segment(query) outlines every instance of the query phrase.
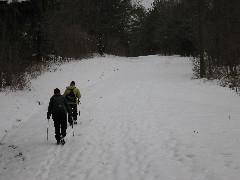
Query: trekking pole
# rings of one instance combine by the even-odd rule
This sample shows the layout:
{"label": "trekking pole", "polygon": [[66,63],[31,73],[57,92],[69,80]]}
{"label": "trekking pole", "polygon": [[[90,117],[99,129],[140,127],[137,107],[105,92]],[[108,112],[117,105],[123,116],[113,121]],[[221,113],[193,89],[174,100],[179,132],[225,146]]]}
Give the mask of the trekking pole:
{"label": "trekking pole", "polygon": [[[78,105],[81,104],[79,98],[78,100]],[[78,115],[80,116],[80,109]]]}
{"label": "trekking pole", "polygon": [[49,124],[49,120],[48,118],[47,129],[47,142],[48,140],[48,130]]}
{"label": "trekking pole", "polygon": [[74,131],[73,124],[74,124],[72,119],[72,126],[73,136],[74,138]]}

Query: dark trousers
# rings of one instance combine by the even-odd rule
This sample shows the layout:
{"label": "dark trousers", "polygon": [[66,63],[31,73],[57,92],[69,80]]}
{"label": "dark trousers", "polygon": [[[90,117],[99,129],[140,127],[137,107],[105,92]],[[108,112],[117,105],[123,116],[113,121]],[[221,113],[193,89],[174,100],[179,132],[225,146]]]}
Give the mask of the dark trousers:
{"label": "dark trousers", "polygon": [[65,137],[66,136],[67,122],[67,115],[64,113],[60,114],[57,114],[53,115],[54,124],[55,130],[55,137],[57,141],[60,140],[61,137]]}
{"label": "dark trousers", "polygon": [[[77,104],[69,104],[70,107],[73,115],[73,120],[77,120],[77,114],[78,116],[77,109]],[[71,119],[68,115],[68,121],[71,125]]]}

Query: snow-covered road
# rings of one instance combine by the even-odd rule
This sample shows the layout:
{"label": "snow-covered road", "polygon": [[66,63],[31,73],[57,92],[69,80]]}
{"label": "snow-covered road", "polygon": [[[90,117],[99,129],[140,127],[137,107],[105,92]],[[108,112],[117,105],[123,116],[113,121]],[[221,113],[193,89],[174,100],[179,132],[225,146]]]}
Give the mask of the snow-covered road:
{"label": "snow-covered road", "polygon": [[[104,58],[94,58],[71,63],[60,66],[55,72],[46,73],[32,82],[32,92],[16,92],[11,99],[21,101],[20,111],[16,111],[16,115],[23,119],[7,114],[14,111],[15,106],[8,103],[7,112],[0,110],[4,118],[12,119],[11,126],[3,136],[0,148],[0,179],[7,180],[15,179],[64,180],[239,180],[240,174],[240,116],[239,109],[240,105],[239,96],[229,90],[210,83],[204,83],[200,80],[192,80],[192,68],[191,61],[187,58],[153,56],[133,58],[124,58],[108,56]],[[72,130],[70,126],[67,131],[66,144],[57,146],[54,137],[53,121],[49,125],[49,141],[46,141],[46,129],[47,125],[46,114],[48,103],[54,88],[59,87],[62,91],[74,79],[82,94],[80,109],[81,113],[79,124]],[[29,112],[25,114],[21,111],[26,105]],[[6,101],[7,95],[1,94],[1,98]],[[41,102],[41,105],[36,105],[36,102]]]}

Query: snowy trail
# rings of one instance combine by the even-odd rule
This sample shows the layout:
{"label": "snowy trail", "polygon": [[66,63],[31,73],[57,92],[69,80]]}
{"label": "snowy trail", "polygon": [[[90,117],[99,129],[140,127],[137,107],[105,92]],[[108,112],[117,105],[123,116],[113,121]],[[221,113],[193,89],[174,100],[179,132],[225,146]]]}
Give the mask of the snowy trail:
{"label": "snowy trail", "polygon": [[[73,129],[76,136],[72,137],[72,131],[69,126],[65,146],[55,146],[54,132],[52,120],[49,126],[49,142],[46,141],[46,117],[47,101],[41,110],[32,115],[29,119],[10,131],[4,139],[1,149],[2,154],[1,158],[0,179],[34,179],[45,180],[49,179],[68,180],[157,180],[161,179],[170,180],[238,180],[240,176],[240,134],[239,130],[240,122],[239,105],[240,107],[239,97],[232,92],[216,85],[204,83],[199,80],[191,80],[191,62],[187,58],[151,56],[135,58],[97,58],[63,66],[61,72],[55,72],[56,76],[69,73],[69,77],[79,76],[79,81],[81,93],[83,94],[80,107],[81,111],[80,123]],[[54,82],[54,77],[45,76],[50,82]]]}

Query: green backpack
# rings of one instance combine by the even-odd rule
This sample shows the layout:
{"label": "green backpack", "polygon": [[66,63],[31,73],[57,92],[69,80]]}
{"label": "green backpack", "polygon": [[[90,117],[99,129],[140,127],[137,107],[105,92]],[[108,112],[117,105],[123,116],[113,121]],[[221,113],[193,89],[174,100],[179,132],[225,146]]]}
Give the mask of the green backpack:
{"label": "green backpack", "polygon": [[65,113],[66,111],[66,109],[64,105],[64,98],[61,96],[55,96],[57,97],[53,97],[53,113]]}

